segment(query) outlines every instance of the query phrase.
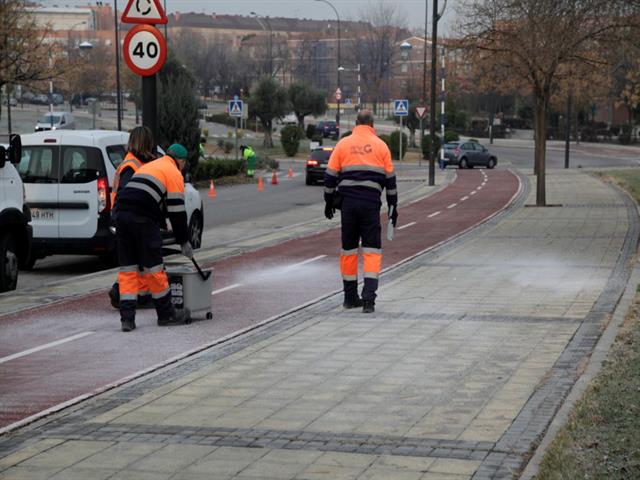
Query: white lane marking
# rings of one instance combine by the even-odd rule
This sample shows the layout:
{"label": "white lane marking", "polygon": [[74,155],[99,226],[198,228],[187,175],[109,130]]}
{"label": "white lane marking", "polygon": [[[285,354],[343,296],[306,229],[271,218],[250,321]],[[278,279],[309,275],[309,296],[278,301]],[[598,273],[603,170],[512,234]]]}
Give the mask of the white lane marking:
{"label": "white lane marking", "polygon": [[467,196],[465,196],[461,198],[460,201],[466,201],[469,197]]}
{"label": "white lane marking", "polygon": [[50,348],[82,338],[86,336],[90,335],[94,333],[93,331],[87,331],[68,337],[52,342],[45,344],[20,352],[4,357],[0,358],[0,364],[19,358]]}
{"label": "white lane marking", "polygon": [[471,194],[469,195],[474,195],[478,192],[475,191],[473,191],[469,193]]}
{"label": "white lane marking", "polygon": [[326,257],[328,255],[319,255],[310,259],[287,266],[286,268],[289,269],[295,268],[304,265],[315,261]]}
{"label": "white lane marking", "polygon": [[233,284],[226,287],[221,288],[217,290],[214,290],[211,294],[212,296],[226,291],[240,287],[243,284]]}
{"label": "white lane marking", "polygon": [[457,203],[452,203],[454,204],[451,204],[445,208],[449,209],[453,208],[457,206]]}
{"label": "white lane marking", "polygon": [[428,218],[431,218],[436,216],[440,214],[441,212],[442,211],[438,211],[433,213],[429,215],[428,214]]}
{"label": "white lane marking", "polygon": [[416,224],[418,222],[412,222],[397,228],[397,230],[402,230],[406,228],[410,227]]}

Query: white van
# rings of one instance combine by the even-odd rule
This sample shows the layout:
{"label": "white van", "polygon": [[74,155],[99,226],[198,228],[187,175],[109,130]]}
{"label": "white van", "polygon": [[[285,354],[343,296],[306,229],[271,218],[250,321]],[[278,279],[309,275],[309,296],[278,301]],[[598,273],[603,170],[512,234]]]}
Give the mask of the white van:
{"label": "white van", "polygon": [[32,229],[30,224],[30,212],[25,200],[25,194],[22,182],[14,164],[18,164],[20,160],[20,137],[13,134],[9,145],[0,145],[0,292],[16,289],[17,284],[19,267],[24,266],[30,257],[30,253],[32,238]]}
{"label": "white van", "polygon": [[36,124],[35,129],[36,132],[42,131],[67,129],[68,130],[75,130],[75,118],[70,112],[48,112],[41,117]]}
{"label": "white van", "polygon": [[[22,155],[18,169],[25,186],[26,199],[31,210],[33,230],[33,253],[28,269],[39,258],[54,254],[98,255],[113,259],[116,247],[115,236],[110,228],[111,210],[110,194],[116,170],[125,157],[129,134],[125,132],[93,130],[89,131],[61,131],[41,132],[22,136]],[[197,190],[189,182],[185,186],[185,202],[192,246],[199,249],[201,243],[203,220],[203,202]],[[169,231],[164,243],[174,243]]]}

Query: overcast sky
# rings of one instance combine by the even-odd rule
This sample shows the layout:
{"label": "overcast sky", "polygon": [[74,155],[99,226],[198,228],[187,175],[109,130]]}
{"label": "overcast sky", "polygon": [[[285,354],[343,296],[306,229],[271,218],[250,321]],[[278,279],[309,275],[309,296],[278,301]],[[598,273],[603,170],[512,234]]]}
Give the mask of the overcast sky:
{"label": "overcast sky", "polygon": [[[321,19],[335,19],[335,13],[327,4],[312,0],[160,0],[165,3],[169,12],[176,11],[226,14],[249,15],[250,11],[255,11],[258,15]],[[382,0],[386,3],[396,5],[403,13],[409,24],[410,28],[423,30],[426,0]],[[331,0],[342,20],[351,19],[357,20],[360,12],[379,0]],[[440,32],[444,29],[445,33],[449,31],[455,17],[454,7],[458,0],[449,0],[442,23],[439,27]],[[44,5],[51,6],[80,5],[91,3],[86,0],[40,0]],[[126,4],[126,0],[118,0],[118,6],[121,11]],[[433,8],[432,0],[428,0],[429,14]],[[111,0],[102,1],[107,4]],[[439,0],[440,6],[444,0]]]}

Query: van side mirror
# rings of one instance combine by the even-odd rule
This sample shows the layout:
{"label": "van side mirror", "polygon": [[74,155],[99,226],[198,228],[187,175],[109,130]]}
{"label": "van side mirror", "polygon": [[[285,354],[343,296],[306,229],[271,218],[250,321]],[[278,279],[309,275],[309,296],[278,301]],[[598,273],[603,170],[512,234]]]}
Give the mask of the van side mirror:
{"label": "van side mirror", "polygon": [[6,161],[6,151],[5,147],[0,145],[0,169],[4,168]]}
{"label": "van side mirror", "polygon": [[21,137],[16,134],[12,134],[10,138],[9,156],[9,160],[12,164],[16,165],[20,163],[22,156],[22,152]]}

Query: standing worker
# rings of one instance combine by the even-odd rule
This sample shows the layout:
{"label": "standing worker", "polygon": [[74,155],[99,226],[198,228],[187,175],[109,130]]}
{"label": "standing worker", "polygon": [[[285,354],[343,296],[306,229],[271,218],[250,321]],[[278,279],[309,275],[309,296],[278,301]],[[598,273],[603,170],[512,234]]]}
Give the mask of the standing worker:
{"label": "standing worker", "polygon": [[[364,314],[375,312],[375,300],[382,259],[380,213],[382,191],[386,188],[386,198],[389,208],[391,220],[395,228],[397,220],[397,195],[396,178],[389,148],[377,135],[373,127],[374,119],[371,111],[363,110],[358,113],[355,127],[351,135],[339,141],[330,158],[324,178],[325,217],[332,219],[336,208],[341,209],[342,249],[340,260],[340,267],[343,280],[344,296],[343,306],[348,309],[362,306]],[[357,292],[358,248],[361,241],[364,260],[364,285],[361,299]]]}
{"label": "standing worker", "polygon": [[[152,132],[148,127],[144,126],[134,127],[130,134],[127,148],[127,152],[124,159],[117,169],[115,174],[111,196],[111,206],[115,208],[118,192],[125,187],[131,178],[143,164],[155,159],[155,143]],[[149,291],[145,283],[141,265],[138,275],[138,296],[137,300],[138,306],[150,306],[152,302]],[[119,309],[119,286],[116,281],[109,292],[110,302],[114,308]],[[112,220],[116,221],[114,209]]]}
{"label": "standing worker", "polygon": [[122,331],[127,332],[135,329],[136,300],[138,292],[138,266],[142,265],[144,269],[144,279],[151,293],[158,318],[158,326],[184,323],[190,317],[187,309],[177,310],[172,305],[169,285],[162,258],[162,240],[160,226],[164,221],[163,207],[166,207],[176,240],[181,246],[183,255],[193,259],[193,251],[188,239],[188,229],[184,198],[184,181],[181,172],[185,165],[187,157],[187,149],[179,144],[172,144],[167,151],[167,155],[146,164],[139,168],[124,188],[119,191],[116,207],[118,253],[120,268],[118,276],[120,288],[120,308]]}
{"label": "standing worker", "polygon": [[256,156],[254,151],[251,146],[243,146],[242,149],[243,157],[246,162],[247,166],[247,176],[251,179],[254,175],[256,160]]}

